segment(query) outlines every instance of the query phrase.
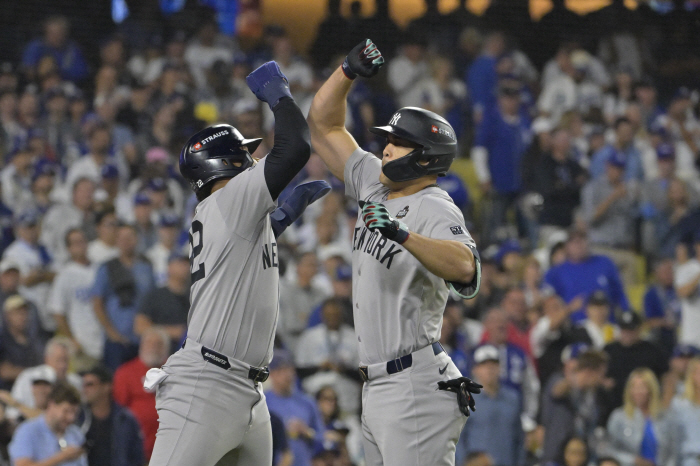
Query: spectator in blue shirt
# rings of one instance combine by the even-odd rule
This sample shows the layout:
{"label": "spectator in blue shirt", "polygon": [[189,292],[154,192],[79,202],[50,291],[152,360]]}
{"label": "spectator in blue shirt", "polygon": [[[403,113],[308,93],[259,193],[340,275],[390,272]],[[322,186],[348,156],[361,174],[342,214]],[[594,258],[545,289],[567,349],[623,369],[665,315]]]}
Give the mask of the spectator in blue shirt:
{"label": "spectator in blue shirt", "polygon": [[615,136],[615,143],[606,145],[592,156],[589,172],[592,179],[602,178],[605,174],[606,163],[614,154],[619,153],[625,158],[625,166],[624,181],[643,181],[644,177],[644,172],[640,154],[634,143],[634,131],[632,123],[625,117],[620,117],[614,122]]}
{"label": "spectator in blue shirt", "polygon": [[100,323],[103,327],[107,337],[104,349],[104,364],[113,371],[124,362],[134,358],[138,353],[138,338],[133,331],[135,315],[142,299],[155,286],[151,267],[148,263],[138,258],[136,251],[138,239],[135,228],[130,225],[121,225],[118,230],[116,243],[120,256],[101,265],[97,271],[92,291],[92,297],[94,309]]}
{"label": "spectator in blue shirt", "polygon": [[570,233],[565,247],[567,258],[565,262],[550,269],[545,276],[545,283],[551,286],[558,295],[562,297],[572,312],[571,317],[572,323],[578,323],[586,318],[584,306],[586,298],[599,289],[604,291],[613,307],[618,307],[625,311],[629,310],[629,304],[616,266],[608,257],[590,254],[586,231],[576,227]]}
{"label": "spectator in blue shirt", "polygon": [[64,466],[88,466],[87,460],[83,446],[85,438],[79,428],[74,424],[80,405],[80,395],[77,389],[68,384],[59,383],[52,390],[50,394],[47,408],[44,414],[21,424],[16,431],[13,439],[9,446],[9,453],[13,466],[28,466],[38,464],[54,464]]}
{"label": "spectator in blue shirt", "polygon": [[292,357],[284,351],[277,350],[270,366],[270,376],[271,390],[266,393],[268,409],[283,420],[289,441],[289,445],[294,457],[293,466],[310,466],[315,449],[323,443],[324,428],[322,419],[315,402],[311,397],[296,389],[295,384],[296,378]]}
{"label": "spectator in blue shirt", "polygon": [[654,267],[654,282],[649,285],[644,296],[643,305],[647,323],[651,330],[652,337],[656,342],[670,353],[674,349],[676,338],[676,330],[680,322],[681,310],[679,300],[674,287],[674,280],[673,259],[667,258],[657,262]]}
{"label": "spectator in blue shirt", "polygon": [[506,213],[511,208],[516,208],[516,213],[519,214],[516,202],[522,188],[521,166],[523,157],[533,139],[528,116],[520,111],[521,83],[515,79],[506,77],[499,84],[497,105],[485,109],[483,119],[477,129],[472,155],[476,171],[484,193],[492,198],[490,218],[487,222],[487,233],[484,238],[497,238],[499,234],[498,230],[506,224]]}
{"label": "spectator in blue shirt", "polygon": [[498,82],[498,78],[496,70],[496,65],[499,58],[504,52],[506,47],[505,38],[503,34],[499,32],[494,32],[485,38],[481,54],[474,61],[467,71],[465,78],[474,107],[474,119],[475,123],[479,123],[483,117],[485,109],[496,106],[496,90]]}
{"label": "spectator in blue shirt", "polygon": [[53,58],[63,79],[77,83],[85,79],[88,74],[88,66],[82,53],[77,44],[69,39],[70,24],[64,16],[54,16],[46,20],[44,28],[44,38],[34,40],[29,43],[23,53],[22,63],[30,77],[34,77],[35,69],[41,60],[46,56]]}
{"label": "spectator in blue shirt", "polygon": [[478,398],[479,409],[471,415],[463,431],[457,446],[456,459],[456,464],[462,464],[469,454],[479,451],[485,451],[492,457],[495,465],[504,465],[515,466],[524,464],[525,452],[523,445],[524,437],[520,419],[520,396],[514,389],[502,384],[499,380],[500,369],[499,356],[499,350],[493,345],[482,345],[474,353],[475,365],[472,372],[474,379],[484,387]]}

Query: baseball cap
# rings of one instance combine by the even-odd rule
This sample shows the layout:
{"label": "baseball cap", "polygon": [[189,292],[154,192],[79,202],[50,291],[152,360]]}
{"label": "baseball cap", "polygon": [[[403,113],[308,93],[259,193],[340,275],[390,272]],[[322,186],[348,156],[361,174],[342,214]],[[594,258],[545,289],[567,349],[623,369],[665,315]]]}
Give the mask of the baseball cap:
{"label": "baseball cap", "polygon": [[591,55],[586,51],[582,49],[577,49],[572,52],[570,56],[570,61],[574,68],[578,71],[586,71],[591,60]]}
{"label": "baseball cap", "polygon": [[352,268],[350,265],[343,263],[336,268],[336,279],[340,281],[352,280]]}
{"label": "baseball cap", "polygon": [[157,192],[165,191],[168,189],[167,182],[162,178],[159,177],[151,179],[148,183],[148,188],[153,191],[159,191]]}
{"label": "baseball cap", "polygon": [[584,353],[590,349],[590,346],[586,343],[579,342],[567,345],[562,351],[561,356],[562,364],[573,359],[577,359],[580,355]]}
{"label": "baseball cap", "polygon": [[676,358],[680,357],[691,358],[700,355],[700,349],[692,345],[684,344],[679,344],[674,347],[672,354],[672,357]]}
{"label": "baseball cap", "polygon": [[31,226],[39,224],[40,216],[39,212],[33,209],[29,209],[21,212],[17,215],[15,223],[18,225],[23,226]]}
{"label": "baseball cap", "polygon": [[18,263],[14,260],[10,258],[6,258],[1,261],[0,262],[0,274],[4,273],[10,270],[15,270],[20,271],[20,267]]}
{"label": "baseball cap", "polygon": [[610,302],[606,293],[602,290],[597,290],[591,294],[588,299],[588,304],[593,305],[609,305]]}
{"label": "baseball cap", "polygon": [[623,152],[615,150],[610,156],[607,161],[607,163],[615,167],[621,168],[625,168],[626,164],[626,156]]}
{"label": "baseball cap", "polygon": [[291,355],[288,351],[284,350],[276,350],[273,358],[269,365],[269,369],[273,370],[285,367],[294,367],[293,359]]}
{"label": "baseball cap", "polygon": [[641,319],[637,313],[632,311],[621,312],[618,318],[618,324],[621,329],[626,330],[634,330],[640,327],[642,323]]}
{"label": "baseball cap", "polygon": [[591,127],[590,131],[589,136],[595,136],[604,135],[606,131],[606,127],[604,125],[600,124],[596,124]]}
{"label": "baseball cap", "polygon": [[500,361],[500,355],[498,350],[495,346],[488,344],[477,347],[473,356],[475,364],[481,364],[485,362],[491,361],[498,362]]}
{"label": "baseball cap", "polygon": [[502,243],[494,257],[494,260],[499,263],[501,263],[504,257],[508,254],[512,253],[516,253],[520,254],[522,252],[522,248],[518,240],[514,239],[510,239]]}
{"label": "baseball cap", "polygon": [[677,89],[672,98],[672,101],[679,100],[683,100],[690,99],[691,95],[691,94],[690,90],[686,87],[684,86]]}
{"label": "baseball cap", "polygon": [[90,375],[94,375],[99,379],[101,383],[111,383],[113,379],[113,375],[111,371],[105,367],[101,365],[96,365],[88,369],[79,373],[80,376]]}
{"label": "baseball cap", "polygon": [[52,384],[56,382],[56,375],[54,370],[50,367],[46,365],[42,365],[32,369],[31,378],[32,384],[39,383],[45,383]]}
{"label": "baseball cap", "polygon": [[166,215],[162,215],[160,219],[159,226],[164,227],[175,227],[179,226],[181,222],[179,217],[173,214],[164,214]]}
{"label": "baseball cap", "polygon": [[116,166],[111,164],[105,164],[101,169],[101,177],[104,179],[115,179],[119,177],[119,172]]}
{"label": "baseball cap", "polygon": [[547,133],[551,132],[554,128],[552,121],[548,118],[540,116],[535,119],[532,124],[531,128],[534,133],[538,134]]}
{"label": "baseball cap", "polygon": [[658,136],[665,137],[669,134],[666,129],[662,123],[658,120],[659,119],[655,120],[648,126],[647,131],[650,135],[656,135]]}
{"label": "baseball cap", "polygon": [[161,147],[157,146],[149,149],[146,153],[145,157],[147,162],[151,163],[163,161],[168,161],[169,155],[167,151]]}
{"label": "baseball cap", "polygon": [[137,205],[150,205],[151,203],[150,197],[146,194],[142,192],[136,195],[134,199],[134,204]]}
{"label": "baseball cap", "polygon": [[56,169],[52,163],[44,160],[38,162],[34,168],[34,171],[31,179],[32,183],[36,181],[39,177],[44,176],[56,176]]}
{"label": "baseball cap", "polygon": [[28,302],[19,294],[16,294],[11,296],[6,299],[3,305],[3,309],[5,312],[22,307],[27,306]]}
{"label": "baseball cap", "polygon": [[675,148],[671,143],[663,142],[657,146],[656,151],[657,156],[658,160],[675,160]]}

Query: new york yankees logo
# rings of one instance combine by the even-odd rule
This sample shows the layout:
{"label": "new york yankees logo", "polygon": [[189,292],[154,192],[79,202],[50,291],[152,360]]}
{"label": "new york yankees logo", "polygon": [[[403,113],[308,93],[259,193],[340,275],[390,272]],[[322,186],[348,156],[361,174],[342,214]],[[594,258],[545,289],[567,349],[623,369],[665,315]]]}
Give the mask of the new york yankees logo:
{"label": "new york yankees logo", "polygon": [[389,125],[396,125],[401,117],[401,114],[397,112],[392,117],[389,122]]}

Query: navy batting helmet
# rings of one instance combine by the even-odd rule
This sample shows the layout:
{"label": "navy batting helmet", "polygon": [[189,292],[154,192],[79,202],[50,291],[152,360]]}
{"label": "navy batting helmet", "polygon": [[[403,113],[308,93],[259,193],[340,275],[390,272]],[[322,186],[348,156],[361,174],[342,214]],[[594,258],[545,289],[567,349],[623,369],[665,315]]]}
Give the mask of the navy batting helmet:
{"label": "navy batting helmet", "polygon": [[444,176],[457,154],[457,145],[455,133],[452,127],[444,118],[433,112],[415,107],[405,107],[398,110],[391,118],[388,125],[369,129],[373,133],[385,136],[390,134],[420,146],[402,158],[384,164],[382,170],[386,177],[395,182],[413,180],[426,175],[433,175]]}
{"label": "navy batting helmet", "polygon": [[220,178],[231,178],[242,172],[253,165],[253,159],[251,155],[263,139],[245,139],[237,129],[229,125],[222,124],[208,127],[192,136],[182,149],[179,160],[179,166],[181,174],[190,184],[195,193],[199,193],[206,185]]}

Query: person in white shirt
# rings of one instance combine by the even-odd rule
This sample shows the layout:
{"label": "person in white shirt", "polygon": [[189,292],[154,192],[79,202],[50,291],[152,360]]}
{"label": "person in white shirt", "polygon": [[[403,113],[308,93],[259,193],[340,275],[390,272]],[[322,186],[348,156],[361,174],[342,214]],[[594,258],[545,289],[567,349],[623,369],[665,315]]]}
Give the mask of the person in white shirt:
{"label": "person in white shirt", "polygon": [[585,329],[592,343],[592,347],[597,350],[602,350],[604,346],[614,341],[618,338],[620,330],[617,325],[610,323],[609,319],[610,311],[610,303],[606,293],[601,290],[596,290],[588,299],[585,310],[586,314],[586,319],[577,324]]}
{"label": "person in white shirt", "polygon": [[31,181],[33,156],[28,147],[20,147],[11,154],[9,158],[10,162],[0,173],[0,183],[3,202],[14,209],[19,209],[26,208],[32,204]]}
{"label": "person in white shirt", "polygon": [[70,203],[63,203],[52,206],[46,214],[42,222],[41,242],[47,248],[53,259],[54,263],[59,265],[65,263],[68,259],[68,253],[65,242],[66,233],[73,228],[79,227],[94,231],[92,206],[95,184],[90,178],[79,178],[72,187],[72,199]]}
{"label": "person in white shirt", "polygon": [[70,260],[60,271],[53,282],[47,306],[57,323],[59,333],[71,339],[75,345],[76,353],[73,363],[74,367],[78,366],[82,369],[87,369],[98,363],[102,357],[105,336],[95,315],[90,297],[90,291],[93,284],[96,270],[87,257],[87,242],[84,232],[80,229],[76,228],[68,231],[65,237],[66,246],[70,255]]}
{"label": "person in white shirt", "polygon": [[674,284],[677,294],[681,301],[681,318],[679,338],[679,343],[700,347],[700,230],[695,235],[694,243],[695,257],[690,258],[688,247],[680,242],[676,247],[676,259],[677,263],[675,273]]}
{"label": "person in white shirt", "polygon": [[396,98],[399,107],[409,106],[414,99],[412,96],[413,90],[418,84],[422,80],[430,77],[429,67],[425,55],[425,42],[420,38],[416,36],[411,36],[406,44],[405,42],[399,54],[388,63],[387,76],[387,81],[392,89]]}
{"label": "person in white shirt", "polygon": [[[79,178],[88,178],[97,183],[102,182],[102,168],[109,162],[115,163],[115,160],[110,160],[111,135],[109,126],[103,123],[97,123],[90,131],[88,137],[88,144],[90,149],[90,153],[82,157],[72,164],[66,173],[65,185],[69,190]],[[120,177],[126,176],[120,169]]]}
{"label": "person in white shirt", "polygon": [[202,89],[206,88],[206,72],[215,62],[220,60],[229,65],[233,60],[234,53],[237,47],[234,41],[219,33],[218,26],[213,18],[203,23],[196,35],[187,46],[184,53],[184,58],[189,67],[195,81],[197,88]]}
{"label": "person in white shirt", "polygon": [[287,77],[292,94],[296,100],[301,101],[311,90],[313,82],[313,72],[308,63],[296,56],[291,39],[285,34],[275,36],[272,42],[272,51],[273,59],[278,65],[283,74]]}
{"label": "person in white shirt", "polygon": [[119,251],[116,245],[117,229],[119,223],[115,211],[112,207],[107,207],[102,210],[97,212],[95,217],[97,238],[89,242],[87,249],[87,257],[90,263],[97,265],[101,264],[118,256]]}
{"label": "person in white shirt", "polygon": [[179,233],[182,223],[179,217],[172,215],[166,215],[161,217],[158,231],[158,242],[146,251],[145,255],[151,264],[153,270],[156,283],[158,287],[166,286],[168,279],[168,263],[171,256],[176,252]]}
{"label": "person in white shirt", "polygon": [[51,257],[45,247],[39,243],[40,221],[39,213],[33,210],[29,210],[20,213],[17,217],[15,230],[16,240],[3,252],[3,259],[13,259],[20,268],[20,293],[37,306],[42,328],[48,332],[53,332],[57,327],[51,315],[47,312],[46,303],[50,286],[55,274]]}

